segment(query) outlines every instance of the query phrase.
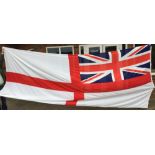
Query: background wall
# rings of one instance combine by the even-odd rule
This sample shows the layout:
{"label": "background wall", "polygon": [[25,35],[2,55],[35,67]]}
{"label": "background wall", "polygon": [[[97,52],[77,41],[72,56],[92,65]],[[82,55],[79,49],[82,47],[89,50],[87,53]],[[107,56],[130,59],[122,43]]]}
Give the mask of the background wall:
{"label": "background wall", "polygon": [[61,46],[74,45],[74,49],[75,53],[78,53],[79,49],[79,45],[77,44],[0,44],[0,50],[3,46],[8,47],[19,49],[28,50],[32,49],[34,51],[42,52],[46,52],[46,47],[55,46]]}

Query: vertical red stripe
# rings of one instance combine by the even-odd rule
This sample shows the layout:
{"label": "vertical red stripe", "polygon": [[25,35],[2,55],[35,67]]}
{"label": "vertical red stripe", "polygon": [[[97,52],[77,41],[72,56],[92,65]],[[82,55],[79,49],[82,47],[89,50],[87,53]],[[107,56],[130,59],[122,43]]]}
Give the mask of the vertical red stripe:
{"label": "vertical red stripe", "polygon": [[122,80],[121,77],[120,69],[121,65],[121,62],[119,62],[119,54],[116,50],[116,52],[111,52],[112,56],[112,59],[113,69],[115,81],[121,81]]}
{"label": "vertical red stripe", "polygon": [[[74,86],[76,91],[76,86],[77,86],[81,85],[80,72],[79,63],[78,56],[77,54],[75,55],[68,55],[70,68],[70,72],[71,82],[73,86],[73,88]],[[84,99],[84,94],[83,92],[75,91],[74,94],[74,100],[70,101],[68,101],[67,100],[66,105],[75,106],[76,106],[77,100],[81,100]]]}

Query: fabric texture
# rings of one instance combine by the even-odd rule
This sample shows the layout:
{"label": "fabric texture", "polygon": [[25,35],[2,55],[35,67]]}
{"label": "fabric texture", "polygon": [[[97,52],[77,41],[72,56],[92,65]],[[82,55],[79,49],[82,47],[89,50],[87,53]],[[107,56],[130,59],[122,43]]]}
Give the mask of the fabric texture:
{"label": "fabric texture", "polygon": [[62,55],[36,52],[6,48],[4,48],[4,52],[6,67],[6,83],[4,87],[0,92],[0,95],[6,97],[39,102],[43,103],[79,106],[113,107],[128,108],[147,108],[148,106],[150,96],[154,86],[151,76],[151,51],[150,45],[144,45],[136,48],[119,51],[114,51],[106,53],[95,54],[91,55],[87,54],[83,55]]}

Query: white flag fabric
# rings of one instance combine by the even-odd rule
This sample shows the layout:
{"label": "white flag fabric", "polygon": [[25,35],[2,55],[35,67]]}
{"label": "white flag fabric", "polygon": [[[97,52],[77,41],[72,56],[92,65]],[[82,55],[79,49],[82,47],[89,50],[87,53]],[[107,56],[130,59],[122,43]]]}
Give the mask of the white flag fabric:
{"label": "white flag fabric", "polygon": [[150,45],[144,45],[136,48],[119,51],[115,51],[107,53],[98,53],[91,55],[88,54],[84,55],[62,55],[36,52],[6,48],[4,48],[4,52],[6,67],[6,83],[4,87],[0,92],[0,95],[5,97],[18,99],[38,102],[51,104],[55,104],[79,106],[111,107],[130,108],[147,108],[151,93],[154,87],[151,76],[151,72],[150,68],[151,64],[150,60],[151,56]]}

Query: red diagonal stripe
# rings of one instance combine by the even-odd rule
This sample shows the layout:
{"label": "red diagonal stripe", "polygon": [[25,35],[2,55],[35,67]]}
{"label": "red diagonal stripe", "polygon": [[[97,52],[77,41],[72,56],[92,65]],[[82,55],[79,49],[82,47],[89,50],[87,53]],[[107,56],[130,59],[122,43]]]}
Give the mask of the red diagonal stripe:
{"label": "red diagonal stripe", "polygon": [[103,58],[98,57],[93,55],[85,54],[85,56],[98,60],[102,61],[103,62],[109,61]]}
{"label": "red diagonal stripe", "polygon": [[148,74],[150,72],[146,71],[143,71],[135,69],[124,69],[127,71],[132,72],[141,73]]}
{"label": "red diagonal stripe", "polygon": [[134,55],[144,48],[145,47],[148,45],[144,45],[140,47],[136,50],[136,51],[130,54],[129,56],[133,56]]}
{"label": "red diagonal stripe", "polygon": [[98,74],[94,75],[94,76],[82,81],[84,83],[85,83],[94,79],[104,74],[105,73],[102,73]]}

